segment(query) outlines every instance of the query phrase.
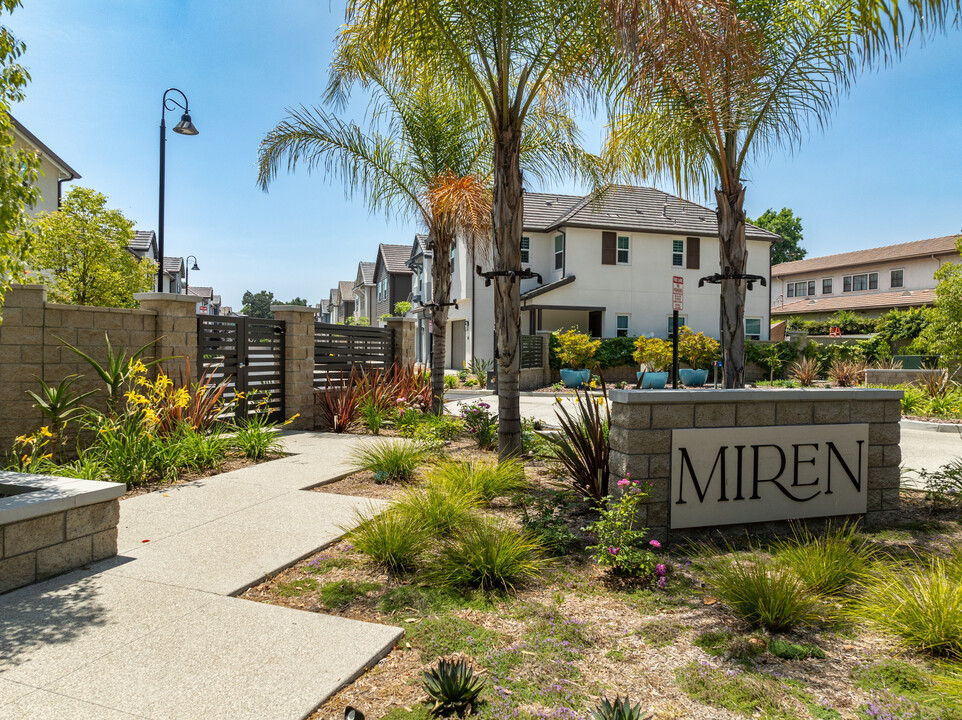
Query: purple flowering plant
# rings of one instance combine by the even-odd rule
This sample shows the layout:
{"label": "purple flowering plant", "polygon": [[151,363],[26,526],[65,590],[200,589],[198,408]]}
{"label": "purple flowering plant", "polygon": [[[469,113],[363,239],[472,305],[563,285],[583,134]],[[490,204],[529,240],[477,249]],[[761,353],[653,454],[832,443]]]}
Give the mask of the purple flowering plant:
{"label": "purple flowering plant", "polygon": [[597,544],[588,547],[597,563],[612,574],[628,577],[658,578],[658,586],[664,588],[668,569],[667,564],[657,563],[654,550],[661,547],[657,540],[647,540],[648,529],[641,526],[637,519],[639,505],[647,499],[650,485],[624,478],[616,483],[622,494],[620,498],[605,497],[599,520],[584,529],[594,535]]}

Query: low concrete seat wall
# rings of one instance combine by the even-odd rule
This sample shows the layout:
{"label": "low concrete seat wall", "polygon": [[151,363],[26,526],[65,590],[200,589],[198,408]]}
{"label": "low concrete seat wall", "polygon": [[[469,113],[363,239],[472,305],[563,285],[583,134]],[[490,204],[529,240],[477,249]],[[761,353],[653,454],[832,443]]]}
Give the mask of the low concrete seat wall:
{"label": "low concrete seat wall", "polygon": [[941,377],[945,375],[945,370],[941,369],[878,369],[866,368],[865,373],[865,385],[891,385],[908,384],[931,377]]}
{"label": "low concrete seat wall", "polygon": [[[663,539],[681,529],[687,537],[722,527],[734,535],[764,524],[786,525],[792,519],[857,515],[874,525],[892,522],[898,517],[900,470],[899,426],[902,391],[869,389],[747,389],[739,390],[611,390],[611,485],[623,477],[651,482],[649,502],[642,506],[642,522],[650,528],[652,537]],[[713,503],[702,527],[681,527],[672,518],[700,503]],[[709,460],[696,469],[689,457],[697,452],[708,453]],[[771,508],[785,503],[788,495],[790,508],[780,515]],[[754,450],[756,465],[775,462],[776,467],[757,469],[751,466]],[[756,498],[748,495],[753,479]],[[682,439],[694,449],[681,448]],[[691,433],[712,428],[717,432]],[[840,449],[844,439],[850,450]],[[812,514],[816,504],[822,511]],[[736,515],[742,522],[730,522]]]}

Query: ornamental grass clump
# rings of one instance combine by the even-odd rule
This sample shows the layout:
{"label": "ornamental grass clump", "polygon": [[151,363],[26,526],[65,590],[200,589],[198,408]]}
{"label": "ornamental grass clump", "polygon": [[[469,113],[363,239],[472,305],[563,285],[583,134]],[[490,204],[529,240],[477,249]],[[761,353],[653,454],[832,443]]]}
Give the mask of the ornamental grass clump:
{"label": "ornamental grass clump", "polygon": [[376,510],[371,509],[366,514],[355,510],[355,520],[356,526],[348,531],[347,538],[354,546],[377,564],[382,566],[394,574],[400,574],[415,567],[430,541],[429,534],[418,520],[404,513],[390,510],[375,515]]}
{"label": "ornamental grass clump", "polygon": [[457,535],[442,543],[428,576],[431,581],[446,587],[479,588],[485,590],[509,591],[521,584],[542,578],[547,562],[540,543],[530,535],[519,533],[504,524],[480,521],[461,529]]}
{"label": "ornamental grass clump", "polygon": [[391,511],[410,519],[435,537],[447,537],[457,530],[466,527],[476,520],[472,514],[482,506],[482,499],[476,494],[470,491],[456,492],[447,487],[431,483],[423,487],[407,489],[391,504]]}
{"label": "ornamental grass clump", "polygon": [[873,576],[865,585],[852,610],[854,618],[866,620],[880,631],[899,637],[908,646],[934,655],[962,660],[962,553],[958,552],[950,559],[934,557],[908,564],[889,564],[878,568]]}
{"label": "ornamental grass clump", "polygon": [[356,470],[365,470],[374,473],[375,482],[394,482],[411,480],[416,470],[426,461],[431,449],[423,444],[401,440],[379,440],[371,443],[364,443],[355,450],[351,458],[351,463]]}
{"label": "ornamental grass clump", "polygon": [[514,458],[497,462],[485,462],[465,461],[461,462],[446,460],[434,466],[428,477],[428,483],[447,489],[448,493],[457,494],[465,493],[479,497],[488,505],[494,498],[509,496],[527,488],[523,464]]}
{"label": "ornamental grass clump", "polygon": [[787,632],[797,627],[815,625],[828,618],[828,611],[809,590],[805,582],[787,565],[779,560],[756,551],[750,556],[733,552],[721,553],[709,547],[697,561],[704,573],[706,583],[736,614],[751,625],[763,627],[774,632]]}
{"label": "ornamental grass clump", "polygon": [[803,525],[794,525],[793,538],[775,543],[773,550],[777,558],[790,567],[805,584],[808,591],[816,595],[841,595],[850,591],[854,585],[866,579],[870,574],[872,565],[878,558],[878,554],[868,541],[859,536],[857,526],[846,523],[839,526],[828,525],[824,532],[816,534]]}

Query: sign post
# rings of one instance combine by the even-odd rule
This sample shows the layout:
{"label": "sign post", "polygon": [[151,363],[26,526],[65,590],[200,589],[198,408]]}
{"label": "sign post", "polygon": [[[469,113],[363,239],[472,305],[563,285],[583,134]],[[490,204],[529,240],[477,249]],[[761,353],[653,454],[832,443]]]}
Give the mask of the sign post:
{"label": "sign post", "polygon": [[679,370],[678,365],[679,313],[683,308],[683,276],[673,276],[672,293],[673,314],[672,329],[672,388],[677,390]]}

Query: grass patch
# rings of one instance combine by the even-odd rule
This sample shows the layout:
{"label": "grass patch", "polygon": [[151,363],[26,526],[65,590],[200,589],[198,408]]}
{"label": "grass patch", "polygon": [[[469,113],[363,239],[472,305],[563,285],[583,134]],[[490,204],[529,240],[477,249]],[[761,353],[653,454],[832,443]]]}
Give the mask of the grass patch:
{"label": "grass patch", "polygon": [[727,654],[728,647],[731,640],[735,637],[733,633],[726,631],[718,631],[711,630],[703,632],[692,641],[694,645],[700,648],[713,657],[721,657]]}
{"label": "grass patch", "polygon": [[407,628],[407,637],[413,646],[419,650],[421,660],[425,662],[433,662],[439,658],[457,652],[463,652],[477,658],[490,651],[499,641],[501,637],[498,633],[457,617],[449,615],[425,620]]}
{"label": "grass patch", "polygon": [[379,588],[379,584],[371,582],[362,582],[344,580],[328,583],[320,587],[319,593],[320,601],[326,608],[334,610],[343,608],[370,592]]}
{"label": "grass patch", "polygon": [[538,603],[526,603],[513,609],[512,616],[527,622],[525,637],[530,640],[541,638],[549,638],[566,644],[575,649],[584,649],[591,645],[595,638],[588,624],[578,619],[567,615],[556,608]]}
{"label": "grass patch", "polygon": [[329,556],[325,554],[319,554],[307,562],[302,568],[306,572],[316,575],[322,575],[334,569],[346,567],[352,564],[350,559],[344,557],[334,556]]}
{"label": "grass patch", "polygon": [[403,585],[386,590],[379,598],[378,609],[383,613],[393,615],[420,615],[445,612],[467,608],[486,611],[494,610],[495,601],[487,593],[466,591],[440,587],[421,585]]}
{"label": "grass patch", "polygon": [[371,443],[363,443],[352,455],[351,462],[355,469],[373,472],[376,482],[394,482],[411,480],[416,470],[426,461],[432,450],[424,444],[409,441],[389,440],[381,440]]}
{"label": "grass patch", "polygon": [[449,460],[438,464],[432,471],[429,477],[429,482],[447,490],[452,494],[458,495],[469,494],[481,498],[484,503],[489,504],[496,497],[510,496],[527,488],[528,484],[525,478],[524,468],[520,460],[508,459],[496,463],[476,462],[457,462]]}
{"label": "grass patch", "polygon": [[444,542],[439,550],[435,565],[430,572],[430,578],[440,586],[478,588],[488,590],[512,590],[517,585],[541,578],[547,563],[539,543],[530,536],[521,534],[502,524],[497,525],[486,522],[477,522],[465,528],[456,536]]}
{"label": "grass patch", "polygon": [[814,534],[805,526],[795,526],[792,540],[776,542],[773,548],[778,559],[786,563],[802,580],[809,591],[817,595],[840,595],[847,592],[854,584],[867,578],[871,567],[877,558],[877,553],[867,541],[858,535],[857,526],[846,524],[834,527],[829,525],[823,533]]}
{"label": "grass patch", "polygon": [[637,634],[645,639],[647,643],[653,647],[663,647],[673,644],[679,634],[685,627],[666,619],[660,619],[645,624],[636,631]]}
{"label": "grass patch", "polygon": [[400,512],[390,509],[367,519],[360,511],[355,511],[355,520],[360,522],[347,536],[350,542],[360,551],[376,563],[386,568],[395,575],[414,568],[426,548],[430,539],[427,532],[418,520]]}
{"label": "grass patch", "polygon": [[274,589],[274,593],[283,597],[295,597],[303,595],[316,590],[318,586],[318,581],[313,578],[302,578],[292,581],[278,584]]}
{"label": "grass patch", "polygon": [[773,639],[768,644],[768,651],[773,655],[780,658],[790,660],[823,659],[827,656],[821,649],[814,645],[810,644],[797,644],[777,639]]}
{"label": "grass patch", "polygon": [[422,488],[412,488],[405,491],[392,503],[391,511],[406,518],[411,522],[421,527],[428,533],[437,537],[445,537],[475,522],[473,514],[481,505],[480,497],[470,492],[458,492],[448,487],[430,484]]}
{"label": "grass patch", "polygon": [[708,554],[697,560],[704,572],[707,583],[735,614],[754,626],[764,627],[775,632],[785,632],[802,625],[815,625],[827,618],[828,610],[817,601],[808,590],[806,584],[792,569],[776,559],[763,555],[756,551],[752,556],[730,552],[726,554]]}
{"label": "grass patch", "polygon": [[396,708],[383,717],[382,720],[432,720],[434,717],[427,706],[419,706],[414,707],[410,711],[403,708]]}

